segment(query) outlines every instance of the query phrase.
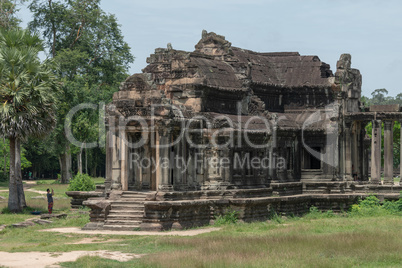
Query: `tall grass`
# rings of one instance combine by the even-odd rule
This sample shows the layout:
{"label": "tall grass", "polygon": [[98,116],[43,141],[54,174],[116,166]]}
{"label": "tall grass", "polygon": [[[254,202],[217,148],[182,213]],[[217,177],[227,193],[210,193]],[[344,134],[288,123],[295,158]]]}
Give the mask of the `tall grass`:
{"label": "tall grass", "polygon": [[357,266],[395,266],[402,261],[400,251],[402,236],[399,227],[402,222],[400,218],[385,217],[379,218],[366,218],[357,220],[353,218],[341,218],[337,217],[315,220],[303,219],[275,225],[262,223],[242,224],[235,226],[227,226],[223,232],[206,235],[202,237],[170,239],[165,238],[162,243],[174,249],[173,252],[167,252],[147,257],[140,261],[142,266],[147,267],[295,267],[334,267]]}

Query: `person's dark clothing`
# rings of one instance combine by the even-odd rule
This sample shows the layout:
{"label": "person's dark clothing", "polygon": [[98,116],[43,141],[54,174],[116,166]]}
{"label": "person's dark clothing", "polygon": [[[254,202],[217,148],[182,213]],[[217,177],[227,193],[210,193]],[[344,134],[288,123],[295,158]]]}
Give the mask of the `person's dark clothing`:
{"label": "person's dark clothing", "polygon": [[48,203],[54,202],[53,201],[52,194],[51,193],[47,193],[47,197]]}
{"label": "person's dark clothing", "polygon": [[51,214],[52,214],[53,204],[53,198],[51,193],[47,193],[48,207],[48,213]]}

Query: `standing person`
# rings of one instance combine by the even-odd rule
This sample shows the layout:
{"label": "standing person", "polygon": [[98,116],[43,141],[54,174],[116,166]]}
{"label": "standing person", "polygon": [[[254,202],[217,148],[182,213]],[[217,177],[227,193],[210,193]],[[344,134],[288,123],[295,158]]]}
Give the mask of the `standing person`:
{"label": "standing person", "polygon": [[47,189],[47,190],[47,194],[48,206],[48,210],[49,214],[52,214],[53,204],[53,198],[54,192],[52,188],[51,194],[49,189]]}

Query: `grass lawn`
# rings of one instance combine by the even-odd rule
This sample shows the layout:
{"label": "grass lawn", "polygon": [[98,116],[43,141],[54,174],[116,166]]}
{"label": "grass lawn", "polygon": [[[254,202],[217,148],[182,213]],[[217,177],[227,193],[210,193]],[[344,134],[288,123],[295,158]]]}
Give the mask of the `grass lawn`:
{"label": "grass lawn", "polygon": [[[402,262],[400,251],[402,244],[402,233],[400,229],[402,222],[402,217],[388,215],[372,217],[346,217],[338,216],[331,218],[316,219],[304,218],[291,218],[284,221],[275,221],[244,224],[224,225],[222,230],[193,237],[118,236],[108,235],[95,235],[44,233],[37,231],[44,228],[70,226],[82,226],[88,221],[88,216],[75,211],[70,213],[67,219],[59,220],[48,226],[37,226],[20,229],[8,228],[0,233],[0,251],[15,252],[41,251],[46,252],[83,250],[87,251],[102,250],[108,250],[139,254],[147,254],[145,257],[127,262],[120,262],[94,257],[82,257],[75,262],[63,263],[62,267],[279,267],[351,267],[355,266],[372,267],[399,267]],[[79,241],[85,237],[95,237],[103,239],[117,239],[121,241],[108,243],[71,245],[65,244]]]}
{"label": "grass lawn", "polygon": [[[292,218],[284,219],[277,217],[270,221],[246,224],[242,223],[223,225],[221,230],[192,237],[179,237],[99,235],[44,233],[38,230],[59,227],[82,227],[89,221],[88,210],[70,210],[69,199],[62,199],[67,185],[54,184],[47,180],[46,184],[33,185],[31,189],[44,191],[48,188],[53,188],[60,199],[55,201],[55,213],[65,212],[69,216],[65,219],[55,220],[52,224],[44,226],[38,225],[22,229],[8,228],[0,232],[0,251],[13,252],[28,252],[32,251],[51,252],[89,251],[106,250],[137,254],[147,254],[143,257],[126,262],[121,262],[95,257],[81,257],[75,262],[62,263],[62,267],[357,267],[400,267],[402,263],[402,234],[401,230],[402,222],[401,214],[391,215],[363,216],[348,214],[340,215],[311,213],[302,218]],[[46,211],[47,199],[36,199],[44,194],[26,191],[27,205]],[[10,224],[36,217],[26,212],[26,214],[0,214],[0,224]],[[94,237],[101,240],[115,239],[119,240],[108,243],[80,244],[68,245],[88,237]]]}
{"label": "grass lawn", "polygon": [[[71,207],[70,202],[71,198],[64,194],[67,190],[68,184],[61,184],[55,183],[55,180],[39,180],[35,181],[29,181],[37,184],[29,184],[24,181],[24,185],[30,187],[24,191],[27,204],[27,206],[34,210],[38,211],[47,212],[47,201],[45,192],[47,188],[54,190],[54,204],[53,213],[68,213]],[[33,217],[28,211],[24,214],[4,214],[0,215],[0,225],[5,224],[11,224],[20,222]],[[0,212],[7,207],[8,203],[8,183],[3,181],[0,185],[0,189],[5,191],[0,191]],[[95,184],[104,184],[104,178],[94,178]]]}

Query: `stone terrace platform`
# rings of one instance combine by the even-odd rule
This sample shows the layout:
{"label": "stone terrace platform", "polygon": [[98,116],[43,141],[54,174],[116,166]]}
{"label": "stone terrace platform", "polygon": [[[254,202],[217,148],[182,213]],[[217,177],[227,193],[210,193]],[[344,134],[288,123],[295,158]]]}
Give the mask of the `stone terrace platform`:
{"label": "stone terrace platform", "polygon": [[[359,200],[374,194],[382,201],[399,199],[402,186],[396,185],[378,185],[364,184],[357,182],[329,182],[306,182],[272,183],[270,188],[254,189],[244,189],[177,192],[133,192],[113,191],[108,199],[102,198],[93,198],[83,203],[91,208],[91,221],[82,229],[89,230],[98,230],[111,229],[129,231],[138,230],[149,231],[178,230],[211,224],[215,221],[215,216],[223,214],[227,209],[233,209],[239,212],[239,220],[247,222],[265,220],[276,213],[280,215],[301,215],[307,213],[310,207],[314,206],[323,211],[332,210],[336,212],[345,211]],[[130,200],[136,195],[144,200],[135,199],[131,205]],[[121,207],[127,205],[127,209]],[[113,212],[117,206],[117,211]],[[113,226],[109,225],[113,221]],[[119,215],[123,216],[120,220]]]}

